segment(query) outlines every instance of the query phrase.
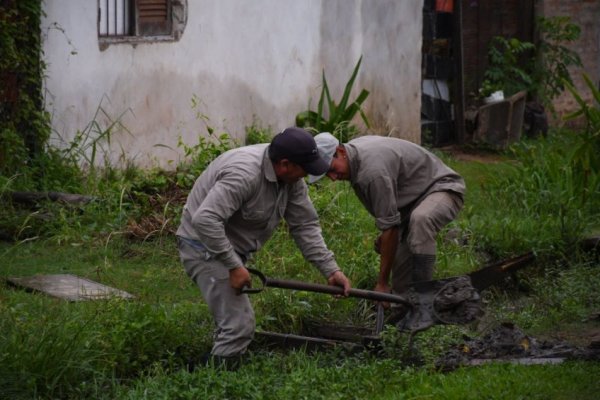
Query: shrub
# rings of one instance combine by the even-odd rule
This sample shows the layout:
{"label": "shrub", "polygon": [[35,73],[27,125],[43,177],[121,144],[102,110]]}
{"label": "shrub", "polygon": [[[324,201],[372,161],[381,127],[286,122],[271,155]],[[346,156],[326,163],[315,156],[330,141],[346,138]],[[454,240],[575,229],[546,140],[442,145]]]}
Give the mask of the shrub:
{"label": "shrub", "polygon": [[369,127],[369,121],[360,107],[370,93],[363,88],[355,100],[349,103],[350,95],[362,61],[362,56],[358,61],[349,80],[346,84],[342,97],[337,105],[331,97],[324,70],[322,76],[322,88],[320,97],[316,111],[310,110],[304,111],[296,115],[296,126],[302,127],[311,128],[317,132],[329,132],[335,135],[342,142],[347,142],[356,132],[356,128],[350,124],[358,112],[367,127]]}

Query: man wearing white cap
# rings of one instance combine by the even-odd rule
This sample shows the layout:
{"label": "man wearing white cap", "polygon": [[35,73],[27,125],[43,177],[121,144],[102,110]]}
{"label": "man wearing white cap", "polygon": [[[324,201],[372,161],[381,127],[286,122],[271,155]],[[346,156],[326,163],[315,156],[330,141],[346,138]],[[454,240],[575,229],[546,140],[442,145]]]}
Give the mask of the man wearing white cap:
{"label": "man wearing white cap", "polygon": [[381,232],[375,243],[376,250],[380,255],[380,268],[375,291],[403,293],[411,282],[432,279],[436,256],[436,236],[441,229],[455,218],[462,207],[465,184],[463,179],[431,152],[411,142],[396,138],[377,136],[364,136],[354,139],[343,145],[330,133],[325,132],[314,136],[322,158],[331,164],[329,170],[324,175],[309,175],[309,183],[314,183],[326,174],[332,180],[348,180],[360,201],[375,219],[376,225]]}
{"label": "man wearing white cap", "polygon": [[221,155],[208,166],[196,181],[187,199],[177,232],[180,257],[187,274],[197,285],[216,323],[215,340],[211,351],[200,363],[213,362],[234,368],[254,337],[255,316],[247,294],[240,294],[239,290],[250,283],[250,275],[245,266],[248,259],[270,238],[282,219],[286,221],[289,231],[305,258],[318,268],[329,284],[343,287],[346,295],[350,289],[350,283],[337,264],[333,254],[325,245],[316,211],[308,196],[306,184],[302,178],[310,174],[322,174],[328,170],[329,164],[320,157],[313,136],[303,129],[293,127],[286,129],[274,137],[270,144],[260,144],[233,149]]}

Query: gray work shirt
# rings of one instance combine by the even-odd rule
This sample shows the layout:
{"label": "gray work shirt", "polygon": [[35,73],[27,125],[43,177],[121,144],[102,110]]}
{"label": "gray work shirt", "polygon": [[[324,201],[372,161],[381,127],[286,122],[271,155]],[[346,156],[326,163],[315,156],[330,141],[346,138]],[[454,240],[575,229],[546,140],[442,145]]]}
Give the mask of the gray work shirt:
{"label": "gray work shirt", "polygon": [[268,144],[260,144],[233,149],[223,154],[209,165],[196,181],[187,199],[183,212],[177,235],[200,243],[210,254],[230,269],[244,265],[242,259],[259,250],[271,236],[283,217],[293,238],[305,258],[318,268],[325,277],[339,269],[333,254],[325,245],[316,211],[308,196],[306,183],[302,179],[292,184],[278,182],[272,163],[268,156]]}
{"label": "gray work shirt", "polygon": [[465,183],[461,176],[447,166],[436,156],[422,147],[408,141],[396,138],[377,136],[363,136],[350,141],[344,145],[348,155],[350,170],[350,182],[356,194],[371,215],[375,217],[378,229],[383,230],[399,225],[405,216],[418,202],[431,193],[441,191],[452,191],[462,196],[465,191]]}

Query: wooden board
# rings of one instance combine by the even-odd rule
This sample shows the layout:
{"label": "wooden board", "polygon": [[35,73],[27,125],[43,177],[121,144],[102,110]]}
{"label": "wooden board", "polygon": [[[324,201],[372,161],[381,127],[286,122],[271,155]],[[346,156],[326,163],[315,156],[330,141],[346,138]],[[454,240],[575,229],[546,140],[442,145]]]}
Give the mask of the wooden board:
{"label": "wooden board", "polygon": [[124,291],[117,289],[80,277],[70,274],[55,274],[51,275],[36,275],[28,277],[8,277],[7,280],[12,285],[23,288],[27,290],[43,292],[51,296],[73,301],[92,300],[100,300],[112,297],[133,298],[134,296]]}

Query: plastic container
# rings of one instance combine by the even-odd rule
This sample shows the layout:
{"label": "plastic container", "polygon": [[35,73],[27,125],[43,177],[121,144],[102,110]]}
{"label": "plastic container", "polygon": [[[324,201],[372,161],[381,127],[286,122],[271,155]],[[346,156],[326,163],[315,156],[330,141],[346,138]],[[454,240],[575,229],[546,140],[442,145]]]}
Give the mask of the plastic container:
{"label": "plastic container", "polygon": [[504,100],[504,94],[502,90],[501,90],[493,92],[490,96],[484,98],[483,100],[485,104],[488,104]]}

